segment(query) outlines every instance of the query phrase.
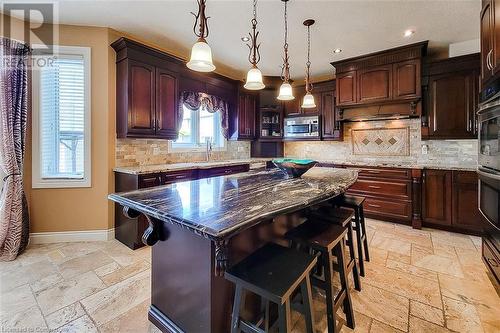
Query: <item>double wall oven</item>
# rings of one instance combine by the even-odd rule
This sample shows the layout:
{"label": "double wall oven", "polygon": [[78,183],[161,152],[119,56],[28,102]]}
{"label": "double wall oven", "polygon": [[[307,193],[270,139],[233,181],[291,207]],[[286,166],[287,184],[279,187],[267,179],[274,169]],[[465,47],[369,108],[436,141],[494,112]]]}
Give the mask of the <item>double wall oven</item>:
{"label": "double wall oven", "polygon": [[478,166],[479,188],[478,192],[479,196],[479,210],[489,223],[483,238],[483,260],[490,270],[500,282],[500,223],[499,219],[500,213],[500,88],[496,93],[481,104],[478,111],[479,130],[478,145]]}

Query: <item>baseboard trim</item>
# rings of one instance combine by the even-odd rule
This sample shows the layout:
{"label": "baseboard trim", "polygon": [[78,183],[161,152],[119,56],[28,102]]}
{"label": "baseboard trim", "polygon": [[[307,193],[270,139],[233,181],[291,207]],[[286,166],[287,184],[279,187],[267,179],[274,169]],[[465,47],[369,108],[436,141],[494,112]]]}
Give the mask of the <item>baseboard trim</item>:
{"label": "baseboard trim", "polygon": [[96,241],[105,241],[109,240],[114,239],[114,227],[113,229],[103,230],[76,231],[54,232],[50,232],[30,233],[30,244],[43,244],[65,242],[73,242]]}

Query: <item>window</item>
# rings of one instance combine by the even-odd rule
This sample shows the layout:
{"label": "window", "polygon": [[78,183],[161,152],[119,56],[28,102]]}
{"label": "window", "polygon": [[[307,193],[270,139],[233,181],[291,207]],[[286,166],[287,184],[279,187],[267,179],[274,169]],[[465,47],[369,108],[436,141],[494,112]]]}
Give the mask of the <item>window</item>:
{"label": "window", "polygon": [[54,56],[48,56],[52,61],[46,61],[47,65],[34,69],[33,74],[33,188],[86,187],[91,187],[90,134],[90,48],[58,46],[58,54]]}
{"label": "window", "polygon": [[178,139],[172,143],[173,150],[186,150],[190,151],[195,150],[205,150],[206,141],[210,139],[213,148],[224,148],[225,144],[225,140],[222,134],[220,120],[220,112],[210,113],[203,106],[198,110],[193,111],[185,106],[183,106],[183,121],[179,133]]}

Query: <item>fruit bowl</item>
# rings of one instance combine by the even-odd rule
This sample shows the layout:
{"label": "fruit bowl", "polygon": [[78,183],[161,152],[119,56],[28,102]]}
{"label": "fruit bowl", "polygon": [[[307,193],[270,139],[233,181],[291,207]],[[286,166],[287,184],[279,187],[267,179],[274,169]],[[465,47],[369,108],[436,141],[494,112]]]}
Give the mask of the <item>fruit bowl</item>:
{"label": "fruit bowl", "polygon": [[296,178],[300,177],[311,168],[319,162],[313,160],[307,159],[296,159],[284,158],[282,159],[276,159],[272,160],[273,164],[283,172],[290,178]]}

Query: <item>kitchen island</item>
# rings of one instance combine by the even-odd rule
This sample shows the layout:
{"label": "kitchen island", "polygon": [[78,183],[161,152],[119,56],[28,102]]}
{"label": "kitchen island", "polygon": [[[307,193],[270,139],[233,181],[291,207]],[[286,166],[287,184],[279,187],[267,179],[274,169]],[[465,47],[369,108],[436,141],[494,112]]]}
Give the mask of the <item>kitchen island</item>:
{"label": "kitchen island", "polygon": [[[240,174],[189,181],[147,189],[108,195],[110,199],[123,206],[123,213],[132,218],[144,213],[150,225],[143,235],[143,243],[152,246],[152,292],[149,319],[164,332],[229,332],[230,317],[233,293],[233,285],[224,279],[223,275],[226,268],[240,260],[267,242],[283,242],[283,236],[286,231],[302,222],[300,211],[308,207],[321,203],[345,192],[357,179],[357,170],[314,167],[300,178],[288,180],[280,170],[253,171]],[[251,298],[247,303],[248,315],[252,315],[255,305]]]}

